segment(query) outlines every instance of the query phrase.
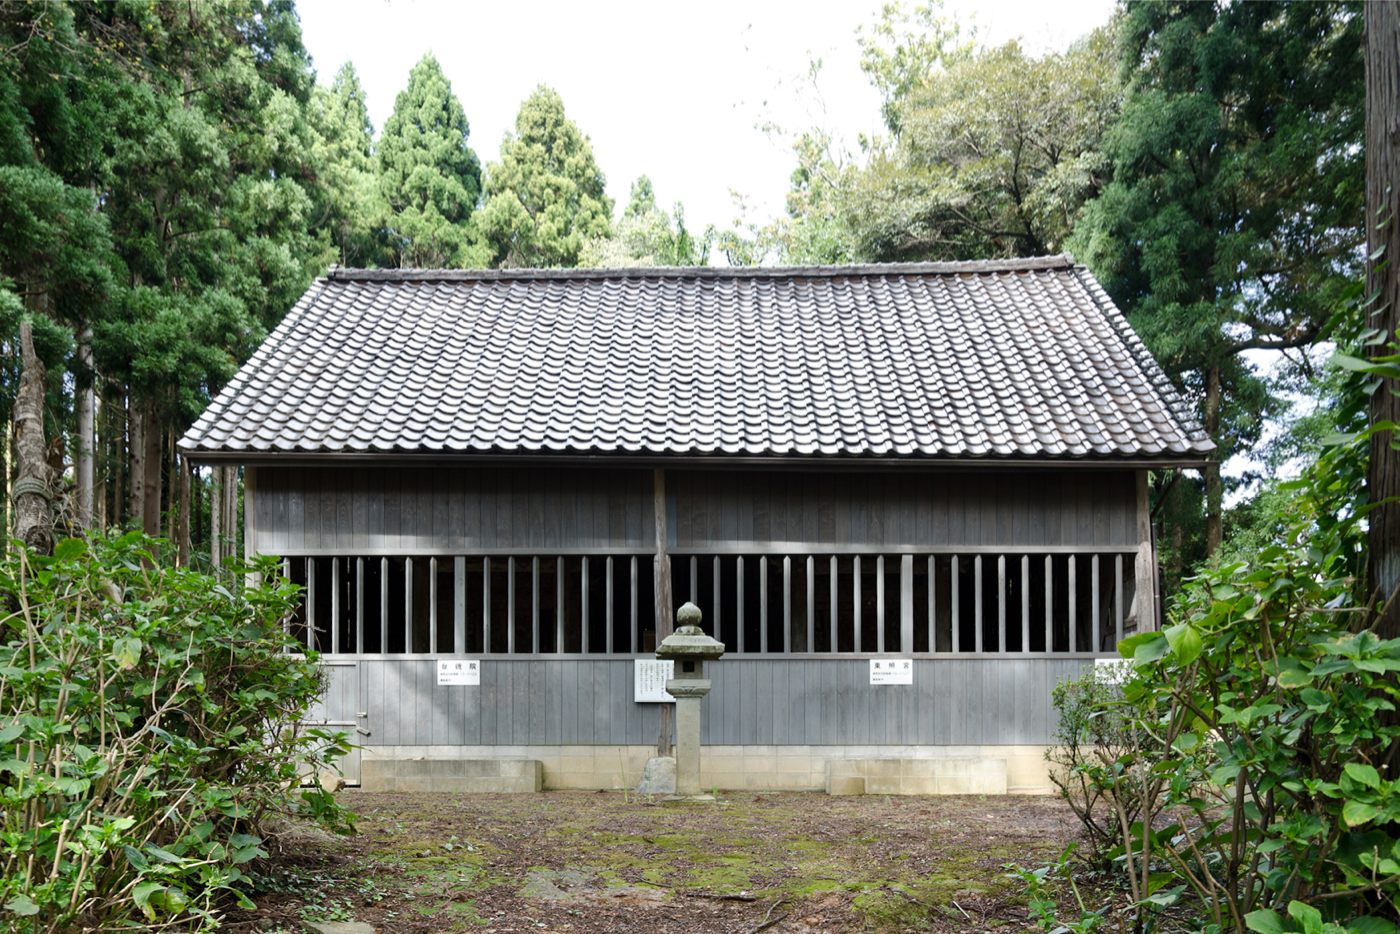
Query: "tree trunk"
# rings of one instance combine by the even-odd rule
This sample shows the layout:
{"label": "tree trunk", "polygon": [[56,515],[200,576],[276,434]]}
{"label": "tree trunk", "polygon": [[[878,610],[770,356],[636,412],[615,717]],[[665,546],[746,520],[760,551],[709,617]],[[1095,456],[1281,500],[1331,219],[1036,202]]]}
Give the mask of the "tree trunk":
{"label": "tree trunk", "polygon": [[178,518],[175,538],[177,551],[176,558],[179,566],[184,567],[189,565],[191,553],[191,525],[190,521],[191,501],[191,478],[190,465],[185,457],[177,456],[179,481],[178,498]]}
{"label": "tree trunk", "polygon": [[[1367,251],[1367,295],[1375,296],[1374,323],[1393,342],[1400,319],[1400,189],[1400,4],[1388,0],[1364,5],[1366,106],[1365,131]],[[1368,485],[1369,501],[1382,504],[1369,513],[1369,590],[1384,606],[1373,625],[1382,638],[1400,637],[1400,602],[1394,598],[1400,586],[1400,504],[1393,499],[1400,495],[1400,451],[1396,451],[1394,434],[1386,430],[1371,439]],[[1371,420],[1375,422],[1400,420],[1400,387],[1387,384],[1371,396]],[[1376,354],[1394,353],[1389,344],[1375,347]]]}
{"label": "tree trunk", "polygon": [[46,554],[52,552],[54,537],[50,476],[44,432],[45,368],[34,350],[31,323],[25,320],[20,325],[22,368],[18,393],[15,405],[15,445],[18,473],[14,487],[15,535],[36,552]]}
{"label": "tree trunk", "polygon": [[128,395],[127,405],[128,421],[128,477],[127,481],[129,498],[128,507],[128,521],[135,525],[140,524],[144,515],[145,472],[144,463],[146,446],[144,439],[144,423],[141,405]]}
{"label": "tree trunk", "polygon": [[222,548],[223,520],[222,511],[224,499],[223,492],[223,467],[216,465],[211,468],[210,523],[210,548],[211,568],[217,573],[222,565]]}
{"label": "tree trunk", "polygon": [[161,495],[162,457],[162,436],[154,414],[154,404],[147,403],[142,406],[143,440],[145,449],[142,457],[144,482],[142,524],[147,535],[159,536],[161,532],[162,499]]}
{"label": "tree trunk", "polygon": [[95,393],[90,329],[83,327],[78,335],[77,344],[78,371],[75,382],[77,434],[74,445],[76,484],[75,513],[74,518],[76,526],[81,529],[89,529],[93,526],[94,507]]}
{"label": "tree trunk", "polygon": [[[1215,555],[1222,541],[1223,484],[1221,474],[1220,452],[1218,448],[1210,453],[1204,472],[1206,499],[1206,553],[1208,558]],[[1205,422],[1204,427],[1209,437],[1218,443],[1222,397],[1221,373],[1218,366],[1210,366],[1206,372]]]}

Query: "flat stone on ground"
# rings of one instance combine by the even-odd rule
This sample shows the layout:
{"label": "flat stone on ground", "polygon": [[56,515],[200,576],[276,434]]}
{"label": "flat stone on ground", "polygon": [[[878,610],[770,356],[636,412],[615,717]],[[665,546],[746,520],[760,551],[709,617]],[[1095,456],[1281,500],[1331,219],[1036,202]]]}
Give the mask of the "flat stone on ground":
{"label": "flat stone on ground", "polygon": [[376,930],[372,925],[362,922],[304,922],[306,928],[313,934],[376,934]]}

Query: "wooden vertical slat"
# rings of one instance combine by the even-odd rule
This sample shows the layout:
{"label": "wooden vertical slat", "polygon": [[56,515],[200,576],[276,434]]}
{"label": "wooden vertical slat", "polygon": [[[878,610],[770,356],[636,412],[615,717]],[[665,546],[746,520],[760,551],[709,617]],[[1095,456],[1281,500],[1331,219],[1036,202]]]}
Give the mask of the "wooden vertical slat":
{"label": "wooden vertical slat", "polygon": [[689,597],[690,602],[698,604],[698,556],[691,555],[689,562],[689,574],[690,578]]}
{"label": "wooden vertical slat", "polygon": [[512,655],[516,653],[516,577],[515,558],[511,555],[507,560],[507,652]]}
{"label": "wooden vertical slat", "polygon": [[805,651],[810,652],[815,651],[815,560],[814,556],[808,555],[806,559],[806,600],[807,618]]}
{"label": "wooden vertical slat", "polygon": [[1115,629],[1116,639],[1115,646],[1124,639],[1123,575],[1123,555],[1118,553],[1115,557]]}
{"label": "wooden vertical slat", "polygon": [[590,652],[589,615],[589,598],[590,594],[589,575],[589,557],[585,555],[581,559],[581,637],[580,642],[581,652],[585,654]]}
{"label": "wooden vertical slat", "polygon": [[1096,552],[1091,559],[1091,583],[1092,587],[1091,606],[1091,652],[1098,653],[1101,649],[1100,604],[1099,590],[1100,586],[1100,557]]}
{"label": "wooden vertical slat", "polygon": [[330,617],[331,633],[331,653],[339,653],[341,649],[340,642],[340,629],[341,607],[340,595],[341,585],[340,557],[332,557],[331,613]]}
{"label": "wooden vertical slat", "polygon": [[379,622],[380,628],[380,643],[381,651],[387,654],[389,650],[388,641],[388,627],[389,561],[388,557],[380,557],[380,592],[379,596],[380,616]]}
{"label": "wooden vertical slat", "polygon": [[745,585],[744,564],[744,557],[741,555],[736,558],[736,591],[737,597],[736,612],[737,652],[741,653],[745,651],[745,598],[744,589]]}
{"label": "wooden vertical slat", "polygon": [[614,560],[612,556],[607,556],[606,561],[605,608],[606,630],[605,638],[606,644],[606,653],[610,655],[614,653],[614,623],[615,619],[614,596]]}
{"label": "wooden vertical slat", "polygon": [[906,554],[900,558],[900,605],[901,609],[900,624],[900,644],[896,651],[910,654],[914,649],[914,596],[913,569],[914,555]]}
{"label": "wooden vertical slat", "polygon": [[958,555],[952,555],[950,562],[951,638],[951,649],[954,653],[961,651],[960,640],[960,596],[959,559]]}
{"label": "wooden vertical slat", "polygon": [[316,646],[315,637],[316,624],[315,619],[317,590],[316,579],[316,558],[306,558],[307,580],[306,590],[307,594],[306,614],[307,618],[307,633],[306,637],[308,650],[315,650]]}
{"label": "wooden vertical slat", "polygon": [[760,629],[760,652],[766,653],[768,649],[768,588],[767,555],[760,557],[759,563]]}
{"label": "wooden vertical slat", "polygon": [[437,605],[438,569],[438,560],[435,556],[429,558],[428,571],[429,583],[428,592],[429,614],[429,653],[438,654],[438,628]]}
{"label": "wooden vertical slat", "polygon": [[711,628],[712,637],[723,642],[721,635],[721,578],[722,564],[720,556],[716,555],[713,559],[712,567],[713,571],[712,577],[713,587],[712,605],[710,609],[710,616],[712,621]]}
{"label": "wooden vertical slat", "polygon": [[1053,638],[1053,556],[1047,554],[1044,559],[1045,573],[1045,617],[1044,621],[1045,633],[1045,652],[1050,653],[1054,651]]}
{"label": "wooden vertical slat", "polygon": [[365,561],[363,557],[356,557],[355,615],[356,623],[354,652],[364,653],[364,571]]}
{"label": "wooden vertical slat", "polygon": [[1068,609],[1068,650],[1072,653],[1077,652],[1077,603],[1076,556],[1071,554],[1068,559],[1067,605]]}
{"label": "wooden vertical slat", "polygon": [[540,651],[540,560],[538,556],[532,556],[531,563],[531,653],[537,655]]}
{"label": "wooden vertical slat", "polygon": [[784,556],[782,565],[783,579],[783,649],[784,653],[791,653],[792,614],[791,585],[791,556]]}
{"label": "wooden vertical slat", "polygon": [[629,651],[634,653],[641,652],[641,635],[639,629],[639,579],[638,558],[634,555],[631,559],[630,565],[631,573],[631,611],[630,642]]}
{"label": "wooden vertical slat", "polygon": [[937,650],[936,637],[936,598],[937,594],[936,581],[936,556],[930,555],[927,559],[927,580],[928,602],[927,626],[928,638],[928,651],[933,652]]}
{"label": "wooden vertical slat", "polygon": [[877,626],[876,639],[876,651],[881,653],[885,652],[885,630],[886,626],[885,611],[886,588],[885,571],[885,555],[879,555],[876,560],[876,622]]}
{"label": "wooden vertical slat", "polygon": [[405,653],[414,653],[412,624],[413,620],[412,604],[413,600],[413,557],[406,557],[404,563],[405,584],[404,591],[404,639]]}
{"label": "wooden vertical slat", "polygon": [[1021,560],[1021,593],[1022,601],[1021,652],[1030,652],[1030,559],[1029,555],[1022,555]]}
{"label": "wooden vertical slat", "polygon": [[454,560],[454,640],[453,651],[458,654],[463,654],[467,652],[466,622],[466,564],[467,560],[465,556],[456,556]]}
{"label": "wooden vertical slat", "polygon": [[974,650],[980,654],[984,652],[984,639],[983,635],[984,619],[983,594],[983,560],[980,554],[974,557],[973,574],[974,596]]}
{"label": "wooden vertical slat", "polygon": [[564,560],[563,556],[557,556],[556,562],[556,653],[561,654],[565,652],[565,613]]}
{"label": "wooden vertical slat", "polygon": [[830,579],[829,584],[829,597],[830,619],[829,624],[830,634],[829,651],[833,653],[838,652],[838,613],[839,597],[838,574],[839,566],[837,556],[832,555],[829,560]]}
{"label": "wooden vertical slat", "polygon": [[853,571],[853,650],[858,653],[862,651],[861,600],[861,556],[855,555],[852,562]]}
{"label": "wooden vertical slat", "polygon": [[997,561],[998,587],[998,631],[997,652],[1006,652],[1007,620],[1006,595],[1007,586],[1006,559],[1005,554],[999,554]]}
{"label": "wooden vertical slat", "polygon": [[[285,580],[290,580],[291,574],[291,564],[290,559],[284,558],[282,562],[282,575]],[[290,638],[291,632],[291,619],[290,614],[283,620],[284,635]]]}
{"label": "wooden vertical slat", "polygon": [[483,556],[482,561],[483,590],[482,595],[482,623],[483,653],[491,653],[491,569],[489,556]]}

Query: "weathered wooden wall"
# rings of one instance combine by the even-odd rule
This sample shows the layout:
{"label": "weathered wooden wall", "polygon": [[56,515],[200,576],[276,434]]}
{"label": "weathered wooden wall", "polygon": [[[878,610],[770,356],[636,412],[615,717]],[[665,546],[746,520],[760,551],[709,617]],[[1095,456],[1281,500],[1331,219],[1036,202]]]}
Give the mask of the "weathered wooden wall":
{"label": "weathered wooden wall", "polygon": [[[1053,686],[1094,664],[1086,658],[966,658],[917,658],[913,686],[870,686],[865,658],[724,658],[710,667],[714,688],[705,703],[703,742],[714,745],[903,745],[1045,744],[1051,741],[1055,715],[1048,701]],[[340,662],[330,669],[331,688],[318,715],[334,721],[354,720],[361,710],[369,715],[358,722],[371,733],[359,741],[376,747],[406,745],[586,745],[644,744],[656,741],[659,705],[633,702],[633,662],[631,658],[537,659],[489,659],[482,662],[481,686],[437,686],[434,660],[389,658]]]}
{"label": "weathered wooden wall", "polygon": [[[668,490],[670,545],[678,553],[890,550],[902,547],[1057,547],[1086,549],[1136,546],[1140,540],[1134,471],[1026,470],[813,473],[796,471],[675,471]],[[652,551],[651,471],[589,468],[486,468],[470,467],[316,468],[248,467],[249,542],[258,551],[271,554],[410,555]]]}

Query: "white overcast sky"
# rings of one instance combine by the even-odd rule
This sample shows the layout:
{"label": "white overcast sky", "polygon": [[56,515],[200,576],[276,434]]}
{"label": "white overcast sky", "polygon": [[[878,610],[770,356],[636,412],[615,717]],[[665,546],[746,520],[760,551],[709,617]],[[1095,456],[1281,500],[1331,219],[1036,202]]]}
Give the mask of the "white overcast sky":
{"label": "white overcast sky", "polygon": [[[352,60],[362,79],[376,133],[381,129],[413,64],[428,50],[437,56],[464,106],[470,125],[470,143],[484,163],[494,161],[521,101],[541,82],[560,91],[569,114],[590,138],[619,211],[635,176],[649,174],[662,205],[682,201],[690,228],[729,227],[736,216],[731,189],[746,197],[756,221],[780,212],[794,161],[787,142],[764,132],[759,125],[773,122],[795,133],[815,122],[850,140],[880,131],[879,98],[859,68],[855,28],[875,22],[883,1],[818,2],[717,0],[685,5],[667,2],[473,2],[469,0],[298,0],[304,39],[322,82],[327,83],[345,60]],[[949,0],[946,9],[960,20],[974,22],[987,45],[1018,38],[1031,51],[1059,50],[1110,17],[1113,0]],[[808,62],[821,58],[823,115],[803,90]]]}

